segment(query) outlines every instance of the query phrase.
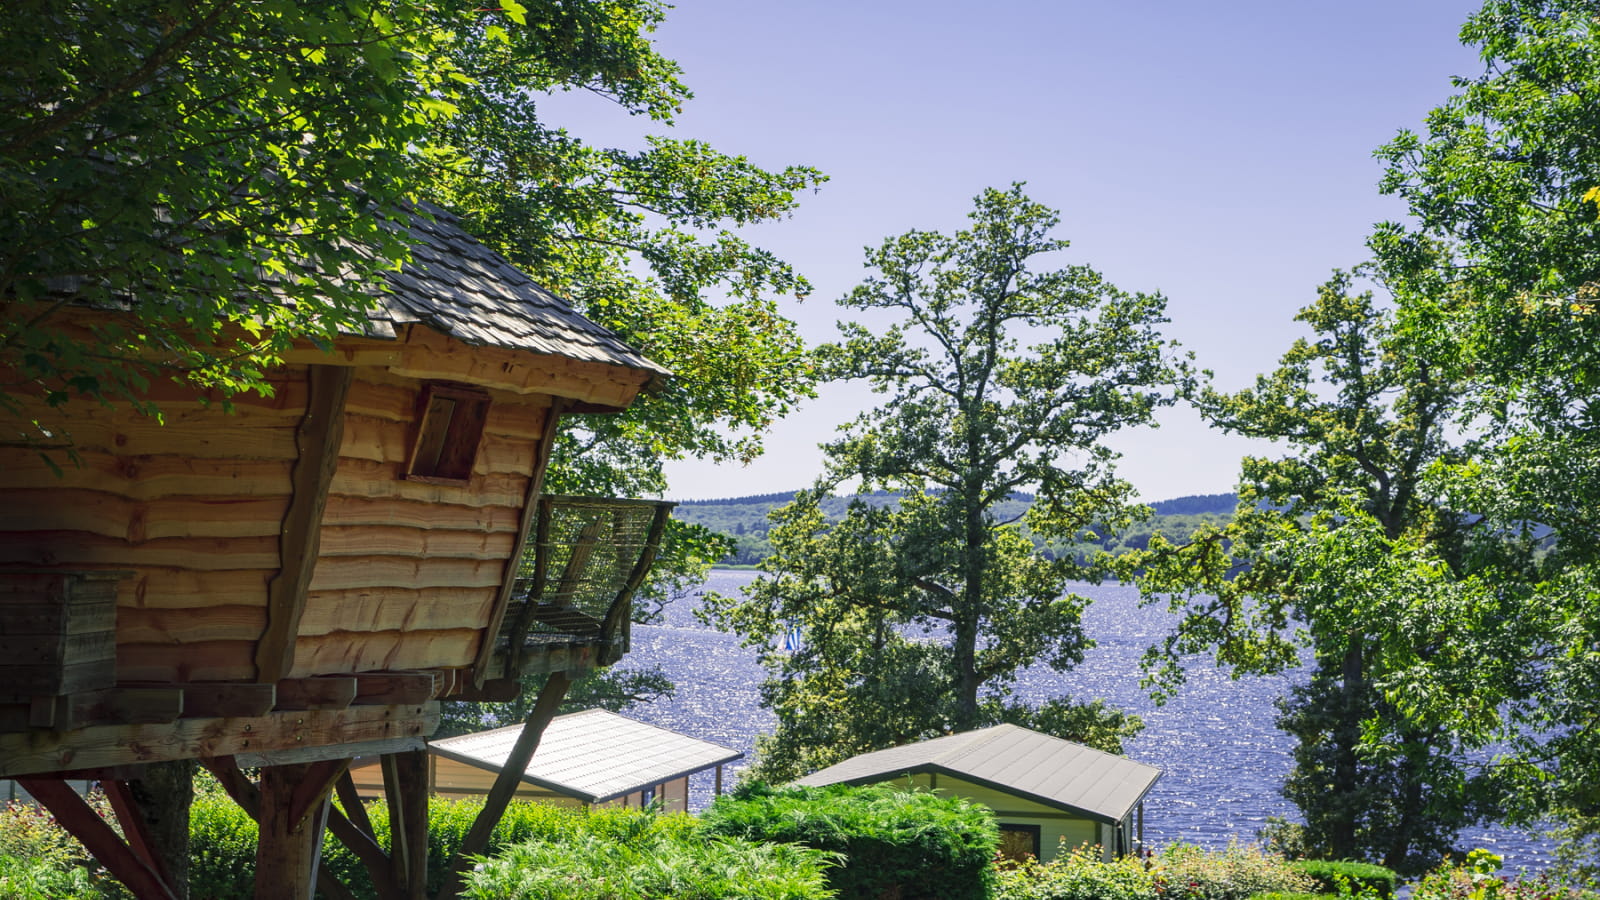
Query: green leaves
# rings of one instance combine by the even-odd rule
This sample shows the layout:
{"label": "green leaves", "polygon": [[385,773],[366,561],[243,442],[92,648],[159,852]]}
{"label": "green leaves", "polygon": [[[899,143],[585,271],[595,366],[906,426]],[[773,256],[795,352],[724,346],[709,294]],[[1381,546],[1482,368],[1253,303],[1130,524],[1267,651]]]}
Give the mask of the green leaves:
{"label": "green leaves", "polygon": [[[1047,541],[1069,544],[1101,524],[1117,527],[1135,516],[1130,487],[1114,477],[1102,436],[1145,423],[1189,384],[1188,366],[1160,336],[1162,298],[1121,292],[1083,265],[1036,272],[1036,259],[1067,246],[1049,235],[1058,217],[1014,186],[976,197],[971,227],[952,235],[912,231],[866,253],[873,274],[841,301],[846,306],[897,313],[898,319],[879,331],[845,322],[841,341],[817,349],[818,368],[829,378],[865,381],[886,398],[883,405],[864,414],[826,448],[829,472],[816,488],[776,514],[766,572],[743,600],[720,598],[709,604],[712,618],[762,649],[769,674],[762,698],[779,716],[779,729],[762,747],[758,767],[764,778],[784,779],[859,752],[1003,721],[1023,721],[1115,751],[1139,722],[1102,706],[1058,703],[1036,712],[1009,701],[1016,673],[1039,662],[1066,671],[1091,644],[1080,628],[1084,598],[1066,593],[1070,580],[1099,578],[1103,570],[1048,556],[998,511],[1017,491],[1035,492],[1026,527]],[[822,517],[819,499],[846,479],[859,479],[861,491],[896,491],[896,504],[853,503],[838,522]],[[781,649],[791,628],[800,635],[798,650]]]}

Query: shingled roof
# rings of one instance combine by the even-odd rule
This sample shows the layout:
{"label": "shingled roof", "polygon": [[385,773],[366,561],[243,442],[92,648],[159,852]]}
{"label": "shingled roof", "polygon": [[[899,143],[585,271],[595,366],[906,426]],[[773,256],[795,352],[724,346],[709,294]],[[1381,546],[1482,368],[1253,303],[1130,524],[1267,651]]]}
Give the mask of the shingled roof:
{"label": "shingled roof", "polygon": [[418,323],[474,346],[491,346],[645,370],[660,376],[670,373],[623,342],[617,335],[582,316],[566,301],[533,282],[527,275],[461,228],[458,217],[432,204],[420,203],[409,221],[412,259],[386,277],[390,289],[381,295],[380,306],[369,314],[368,337],[395,339],[407,324]]}
{"label": "shingled roof", "polygon": [[1005,724],[860,755],[797,780],[798,784],[811,786],[872,783],[911,773],[944,773],[1109,824],[1123,821],[1162,775],[1158,768],[1013,725]]}
{"label": "shingled roof", "polygon": [[[741,752],[630,719],[600,708],[554,717],[545,731],[523,775],[523,781],[590,803],[600,803],[742,758]],[[433,754],[497,773],[503,766],[524,726],[516,725],[488,731],[431,741],[427,747]]]}

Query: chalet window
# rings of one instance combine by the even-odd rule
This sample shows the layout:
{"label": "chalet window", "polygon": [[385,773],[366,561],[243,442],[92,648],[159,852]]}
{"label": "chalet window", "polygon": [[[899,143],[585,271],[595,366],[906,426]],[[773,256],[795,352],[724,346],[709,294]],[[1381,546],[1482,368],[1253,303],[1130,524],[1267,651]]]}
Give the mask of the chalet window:
{"label": "chalet window", "polygon": [[488,393],[479,390],[442,384],[424,385],[420,405],[418,436],[405,474],[406,479],[464,486],[469,480],[480,444],[489,403]]}
{"label": "chalet window", "polygon": [[1029,857],[1038,858],[1041,850],[1041,826],[1002,822],[997,824],[1000,835],[999,854],[1007,859],[1019,862],[1025,861]]}

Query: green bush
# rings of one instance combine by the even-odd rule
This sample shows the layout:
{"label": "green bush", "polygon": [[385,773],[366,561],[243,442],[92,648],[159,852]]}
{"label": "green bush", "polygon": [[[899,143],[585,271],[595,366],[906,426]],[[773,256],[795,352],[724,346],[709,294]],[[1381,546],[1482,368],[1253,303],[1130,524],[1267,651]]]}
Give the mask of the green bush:
{"label": "green bush", "polygon": [[994,882],[993,860],[999,835],[990,811],[958,798],[898,790],[886,785],[772,788],[761,784],[747,784],[716,800],[701,816],[708,833],[760,842],[795,843],[843,856],[842,864],[828,873],[829,883],[843,900],[876,900],[885,896],[908,900],[977,900],[991,896]]}
{"label": "green bush", "polygon": [[1033,862],[1001,871],[999,896],[1005,900],[1232,900],[1242,900],[1268,893],[1291,895],[1311,889],[1311,879],[1293,870],[1285,861],[1255,848],[1232,844],[1224,850],[1207,852],[1191,845],[1170,845],[1148,864],[1132,856],[1104,863],[1099,847],[1082,846],[1045,864]]}
{"label": "green bush", "polygon": [[[754,900],[818,900],[832,895],[824,888],[826,854],[793,847],[761,847],[720,840],[706,841],[694,819],[682,814],[655,815],[634,810],[560,808],[532,802],[512,802],[491,836],[482,865],[469,878],[468,896],[486,898],[536,897],[540,900],[586,900],[592,898],[670,897],[697,900],[744,897]],[[254,862],[257,834],[255,823],[223,794],[204,792],[197,795],[191,818],[191,890],[194,897],[212,900],[251,900],[254,895]],[[428,895],[435,895],[442,885],[445,869],[482,807],[482,800],[434,800],[429,805]],[[323,866],[361,900],[376,900],[365,866],[329,832],[324,838]],[[380,802],[367,807],[379,846],[391,846],[386,807]],[[520,872],[517,864],[496,857],[537,862],[537,871]]]}
{"label": "green bush", "polygon": [[1393,898],[1399,882],[1399,876],[1395,871],[1378,865],[1348,861],[1296,860],[1290,865],[1314,880],[1314,889],[1321,893],[1332,894],[1339,892],[1339,879],[1343,878],[1348,883],[1350,892],[1359,894],[1368,889],[1385,898]]}
{"label": "green bush", "polygon": [[1197,847],[1181,843],[1166,846],[1157,857],[1153,869],[1165,897],[1189,900],[1245,900],[1255,894],[1274,892],[1294,893],[1312,890],[1313,881],[1280,857],[1268,854],[1257,847],[1232,843],[1221,851],[1203,851]]}
{"label": "green bush", "polygon": [[[80,843],[58,824],[49,813],[27,803],[10,803],[0,806],[0,896],[9,900],[103,900],[108,897],[127,897],[103,868],[90,858]],[[87,799],[104,814],[104,795],[93,794]]]}
{"label": "green bush", "polygon": [[1154,872],[1135,857],[1124,857],[1108,863],[1102,861],[1099,847],[1086,846],[1074,849],[1045,864],[1031,860],[1021,864],[1003,866],[998,874],[997,900],[1160,900],[1161,895]]}
{"label": "green bush", "polygon": [[1600,893],[1594,883],[1574,880],[1548,872],[1507,879],[1496,874],[1501,867],[1502,858],[1486,850],[1476,848],[1460,864],[1447,860],[1425,876],[1413,887],[1412,900],[1600,900]]}
{"label": "green bush", "polygon": [[472,900],[765,900],[822,900],[833,897],[823,873],[829,857],[823,852],[789,844],[763,844],[725,839],[706,840],[689,829],[656,827],[654,816],[633,811],[634,834],[608,834],[599,830],[558,840],[538,838],[516,846],[480,864],[469,876],[464,895]]}

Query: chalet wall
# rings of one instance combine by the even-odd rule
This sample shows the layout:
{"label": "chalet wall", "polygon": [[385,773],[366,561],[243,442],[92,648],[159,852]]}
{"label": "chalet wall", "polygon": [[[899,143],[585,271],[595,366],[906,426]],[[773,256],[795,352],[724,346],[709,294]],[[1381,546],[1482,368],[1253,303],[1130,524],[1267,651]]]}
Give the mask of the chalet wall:
{"label": "chalet wall", "polygon": [[358,368],[346,402],[343,439],[322,522],[320,552],[301,619],[290,677],[379,670],[448,668],[470,665],[515,543],[541,437],[550,415],[550,397],[492,391],[484,433],[467,485],[434,484],[402,477],[416,434],[420,382],[371,367]]}
{"label": "chalet wall", "polygon": [[[247,680],[254,675],[250,652],[265,623],[266,584],[278,569],[278,532],[289,498],[296,429],[308,398],[304,367],[273,372],[273,396],[234,396],[232,416],[194,397],[192,389],[174,384],[156,385],[151,397],[161,403],[165,425],[120,407],[99,407],[83,400],[71,403],[71,425],[59,425],[63,449],[48,451],[61,470],[59,476],[32,448],[16,447],[0,449],[0,487],[8,501],[0,507],[0,566],[128,571],[117,595],[117,676],[119,681]],[[35,411],[45,424],[57,421],[58,413],[41,405]],[[76,461],[64,449],[70,441]]]}
{"label": "chalet wall", "polygon": [[1061,848],[1069,849],[1084,844],[1099,844],[1109,848],[1110,827],[1091,820],[1078,817],[1054,807],[998,790],[945,775],[916,774],[909,780],[913,786],[963,798],[985,806],[993,811],[998,822],[1040,826],[1040,858],[1046,861],[1053,859]]}

